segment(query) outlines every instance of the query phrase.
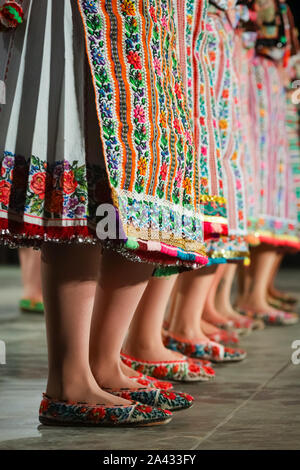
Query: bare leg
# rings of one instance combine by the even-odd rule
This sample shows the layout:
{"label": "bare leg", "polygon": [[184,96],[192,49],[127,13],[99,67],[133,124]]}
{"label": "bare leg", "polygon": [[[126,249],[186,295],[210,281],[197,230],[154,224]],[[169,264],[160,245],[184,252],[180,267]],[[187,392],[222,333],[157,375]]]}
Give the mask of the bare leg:
{"label": "bare leg", "polygon": [[40,251],[29,248],[19,248],[19,255],[21,268],[23,288],[23,298],[29,299],[38,302],[42,302],[43,297],[42,296],[41,273],[41,255]]}
{"label": "bare leg", "polygon": [[[246,303],[250,290],[250,288],[252,283],[250,266],[242,265],[238,265],[237,272],[237,295],[235,305],[238,309],[239,308]],[[253,249],[250,249],[251,255],[251,262],[252,264],[253,253]]]}
{"label": "bare leg", "polygon": [[[280,268],[281,263],[284,257],[284,253],[282,250],[277,252],[276,261],[275,259],[269,282],[268,288],[268,292],[269,296],[274,298],[277,299],[282,299],[291,297],[293,300],[293,296],[290,296],[287,292],[283,292],[279,290],[275,287],[275,280],[277,275]],[[296,298],[295,301],[297,300]]]}
{"label": "bare leg", "polygon": [[113,396],[101,390],[92,374],[89,363],[89,346],[91,318],[94,301],[96,279],[100,263],[100,252],[98,248],[87,246],[58,246],[54,244],[44,244],[42,251],[42,280],[47,332],[49,373],[46,393],[54,398],[72,401],[83,401],[92,404],[102,403],[110,405],[129,402]]}
{"label": "bare leg", "polygon": [[200,321],[202,316],[206,298],[213,281],[214,275],[216,268],[214,267],[203,268],[199,270],[186,272],[179,275],[177,290],[176,308],[173,313],[169,329],[170,333],[172,333],[187,339],[194,341],[199,341],[208,340],[201,328],[201,323]]}
{"label": "bare leg", "polygon": [[142,360],[157,361],[169,361],[181,359],[181,355],[166,348],[163,344],[161,331],[164,315],[170,296],[172,290],[176,280],[177,276],[175,275],[169,278],[151,278],[136,311],[123,349],[125,353]]}
{"label": "bare leg", "polygon": [[251,279],[251,285],[248,292],[244,297],[243,302],[240,306],[242,308],[247,308],[256,311],[266,311],[270,312],[272,311],[276,312],[276,310],[269,306],[267,302],[267,293],[269,280],[276,257],[276,249],[263,245],[253,249],[253,254],[249,272]]}
{"label": "bare leg", "polygon": [[235,320],[240,320],[241,315],[233,309],[231,302],[231,293],[233,281],[237,270],[237,264],[233,263],[228,263],[225,267],[223,274],[221,278],[216,292],[215,301],[215,305],[218,311],[224,316],[230,319]]}
{"label": "bare leg", "polygon": [[133,315],[142,296],[154,267],[143,263],[133,263],[117,254],[104,251],[102,258],[102,264],[96,294],[91,327],[90,356],[91,367],[96,380],[102,387],[115,388],[136,388],[136,382],[130,379],[124,374],[120,365],[120,352]]}
{"label": "bare leg", "polygon": [[218,310],[215,305],[215,300],[217,289],[221,280],[224,275],[227,265],[225,264],[218,265],[218,266],[211,285],[209,289],[204,308],[203,315],[203,319],[208,322],[216,326],[223,325],[230,326],[230,320],[219,311]]}

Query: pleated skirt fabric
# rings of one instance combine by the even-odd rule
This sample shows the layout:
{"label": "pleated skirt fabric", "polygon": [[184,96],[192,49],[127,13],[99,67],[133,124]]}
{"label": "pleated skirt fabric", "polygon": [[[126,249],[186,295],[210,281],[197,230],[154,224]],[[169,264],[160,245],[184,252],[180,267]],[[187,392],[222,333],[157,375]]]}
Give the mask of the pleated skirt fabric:
{"label": "pleated skirt fabric", "polygon": [[193,125],[193,131],[196,150],[196,156],[199,167],[199,179],[198,184],[204,217],[204,236],[209,258],[212,252],[211,243],[217,238],[228,233],[227,209],[224,194],[223,176],[221,162],[221,147],[219,131],[217,124],[217,105],[213,87],[213,68],[209,52],[209,41],[207,27],[207,18],[209,4],[208,0],[196,0],[192,2],[187,0],[176,0],[177,18],[178,40],[181,66],[183,73],[183,82],[187,95],[188,103]]}
{"label": "pleated skirt fabric", "polygon": [[[223,11],[212,6],[209,9],[207,26],[209,47],[208,51],[213,67],[213,87],[217,105],[217,119],[221,148],[221,162],[223,177],[224,194],[227,201],[228,236],[221,236],[217,243],[221,258],[233,261],[243,260],[249,256],[247,239],[247,224],[245,194],[245,185],[243,169],[244,149],[241,125],[242,116],[240,83],[238,79],[236,58],[238,54],[237,42],[238,38],[234,23],[232,23],[230,18],[238,17],[238,7],[228,9]],[[226,8],[223,1],[222,6]],[[228,5],[233,3],[228,1]]]}

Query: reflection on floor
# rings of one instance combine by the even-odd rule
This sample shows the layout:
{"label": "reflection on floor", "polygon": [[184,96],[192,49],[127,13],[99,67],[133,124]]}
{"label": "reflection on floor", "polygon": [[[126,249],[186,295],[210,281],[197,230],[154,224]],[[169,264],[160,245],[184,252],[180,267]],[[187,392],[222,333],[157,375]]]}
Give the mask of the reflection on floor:
{"label": "reflection on floor", "polygon": [[[220,449],[300,449],[300,366],[291,363],[292,342],[300,338],[300,324],[289,327],[270,327],[262,332],[256,332],[243,340],[241,345],[248,350],[248,357],[243,363],[216,366],[217,378],[213,383],[203,384],[180,385],[180,390],[189,392],[197,398],[193,409],[177,414],[169,425],[160,427],[136,429],[103,429],[49,428],[38,425],[37,414],[41,394],[44,389],[47,370],[45,328],[42,316],[25,314],[19,314],[16,304],[20,296],[20,277],[17,268],[2,268],[0,270],[0,340],[5,341],[7,349],[6,365],[0,365],[0,449],[167,449],[171,450]],[[281,271],[278,285],[300,295],[300,271]]]}

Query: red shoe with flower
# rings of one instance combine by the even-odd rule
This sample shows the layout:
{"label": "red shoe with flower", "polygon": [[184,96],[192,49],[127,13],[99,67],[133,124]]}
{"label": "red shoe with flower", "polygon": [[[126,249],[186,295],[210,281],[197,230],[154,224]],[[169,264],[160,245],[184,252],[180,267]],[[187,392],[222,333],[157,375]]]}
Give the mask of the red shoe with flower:
{"label": "red shoe with flower", "polygon": [[207,359],[213,362],[235,362],[243,360],[247,354],[245,350],[229,348],[210,340],[196,343],[189,340],[175,336],[174,334],[169,333],[163,336],[164,345],[169,349],[176,351],[193,358],[200,359]]}
{"label": "red shoe with flower", "polygon": [[197,362],[186,357],[180,360],[172,361],[161,361],[155,362],[137,359],[124,353],[121,353],[121,358],[124,363],[131,368],[140,372],[143,374],[154,377],[158,379],[165,379],[182,382],[195,381],[207,381],[215,377],[215,371],[210,367],[204,366]]}
{"label": "red shoe with flower", "polygon": [[60,426],[94,426],[98,427],[121,426],[149,426],[169,423],[172,418],[171,411],[154,408],[148,405],[133,402],[129,405],[104,406],[100,404],[94,405],[90,405],[86,403],[74,402],[53,399],[44,394],[39,411],[39,420],[43,425]]}
{"label": "red shoe with flower", "polygon": [[152,387],[163,390],[170,390],[174,388],[172,384],[170,382],[157,380],[156,378],[144,375],[143,374],[139,372],[139,375],[130,377],[130,379],[135,381],[139,384],[150,388]]}
{"label": "red shoe with flower", "polygon": [[217,333],[207,334],[208,338],[213,341],[220,343],[224,345],[234,344],[238,344],[239,342],[239,338],[237,333],[233,331],[232,332],[225,330],[221,330],[221,329],[216,332]]}
{"label": "red shoe with flower", "polygon": [[265,325],[278,326],[289,325],[293,325],[299,322],[299,317],[297,313],[293,313],[282,311],[260,312],[245,308],[244,310],[240,310],[241,314],[251,318],[251,319],[263,321]]}

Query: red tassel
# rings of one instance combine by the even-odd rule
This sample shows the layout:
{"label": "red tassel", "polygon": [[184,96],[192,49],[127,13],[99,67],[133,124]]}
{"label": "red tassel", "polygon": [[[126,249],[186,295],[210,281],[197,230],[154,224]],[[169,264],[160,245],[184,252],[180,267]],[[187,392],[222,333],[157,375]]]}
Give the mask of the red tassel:
{"label": "red tassel", "polygon": [[0,26],[2,26],[2,28],[7,30],[16,28],[17,26],[23,22],[24,14],[23,10],[19,3],[18,3],[14,1],[8,1],[4,3],[4,4],[0,9]]}

